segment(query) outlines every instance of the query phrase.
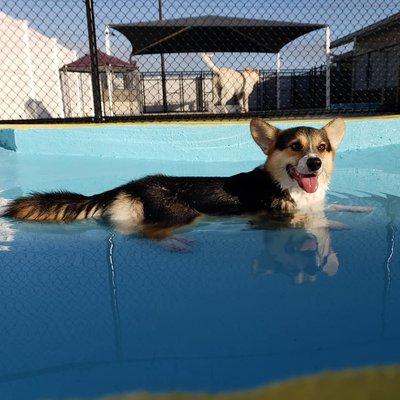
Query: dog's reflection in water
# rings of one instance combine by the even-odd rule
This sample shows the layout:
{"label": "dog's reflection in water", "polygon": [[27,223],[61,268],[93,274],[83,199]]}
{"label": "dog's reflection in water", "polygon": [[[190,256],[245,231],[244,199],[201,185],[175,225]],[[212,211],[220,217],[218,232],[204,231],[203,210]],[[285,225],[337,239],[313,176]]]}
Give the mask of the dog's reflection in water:
{"label": "dog's reflection in water", "polygon": [[313,282],[317,279],[317,275],[321,272],[329,276],[335,275],[339,267],[339,260],[331,244],[330,229],[345,229],[345,226],[335,222],[327,220],[324,214],[316,214],[304,216],[299,215],[286,221],[282,220],[266,224],[256,220],[251,222],[254,228],[264,230],[263,237],[264,245],[259,255],[253,262],[252,268],[255,274],[267,275],[277,273],[281,273],[291,277],[296,285],[308,282]]}
{"label": "dog's reflection in water", "polygon": [[14,240],[15,232],[10,223],[2,219],[0,219],[0,252],[9,251],[10,251],[11,247],[11,242],[15,241]]}
{"label": "dog's reflection in water", "polygon": [[[12,226],[10,222],[0,218],[0,252],[9,251],[10,251],[11,247],[11,242],[15,241],[14,240],[15,235],[15,231]],[[5,204],[7,204],[7,201],[1,198],[0,199],[0,213]]]}

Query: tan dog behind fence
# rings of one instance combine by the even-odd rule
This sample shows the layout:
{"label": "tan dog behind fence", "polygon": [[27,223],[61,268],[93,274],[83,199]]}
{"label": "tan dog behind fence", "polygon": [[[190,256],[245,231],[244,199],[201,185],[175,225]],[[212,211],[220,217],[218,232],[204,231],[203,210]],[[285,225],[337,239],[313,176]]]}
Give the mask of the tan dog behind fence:
{"label": "tan dog behind fence", "polygon": [[221,68],[217,67],[212,60],[211,55],[207,53],[202,53],[202,58],[209,68],[214,73],[213,80],[213,91],[214,105],[221,104],[224,112],[228,112],[227,106],[227,102],[235,96],[238,99],[241,112],[249,112],[249,97],[254,88],[255,85],[260,82],[260,75],[259,70],[248,68],[242,71],[237,71],[233,69],[221,67]]}

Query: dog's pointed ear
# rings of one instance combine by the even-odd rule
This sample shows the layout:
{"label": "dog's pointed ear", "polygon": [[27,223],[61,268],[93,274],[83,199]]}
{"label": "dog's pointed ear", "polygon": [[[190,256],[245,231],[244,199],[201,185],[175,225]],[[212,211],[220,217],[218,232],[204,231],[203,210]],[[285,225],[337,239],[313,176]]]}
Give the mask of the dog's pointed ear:
{"label": "dog's pointed ear", "polygon": [[322,128],[326,131],[326,132],[331,145],[334,150],[338,148],[342,141],[345,134],[345,123],[343,118],[335,118]]}
{"label": "dog's pointed ear", "polygon": [[250,128],[252,136],[255,141],[260,147],[266,155],[273,148],[276,138],[279,133],[279,129],[269,124],[260,118],[256,118],[251,120],[250,124]]}

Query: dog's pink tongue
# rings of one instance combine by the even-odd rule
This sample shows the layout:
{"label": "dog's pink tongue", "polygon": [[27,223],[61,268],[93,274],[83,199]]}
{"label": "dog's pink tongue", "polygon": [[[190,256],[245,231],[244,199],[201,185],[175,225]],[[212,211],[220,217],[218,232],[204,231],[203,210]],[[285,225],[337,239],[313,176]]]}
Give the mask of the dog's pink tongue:
{"label": "dog's pink tongue", "polygon": [[302,176],[300,179],[302,188],[308,193],[314,193],[318,188],[318,180],[317,176]]}

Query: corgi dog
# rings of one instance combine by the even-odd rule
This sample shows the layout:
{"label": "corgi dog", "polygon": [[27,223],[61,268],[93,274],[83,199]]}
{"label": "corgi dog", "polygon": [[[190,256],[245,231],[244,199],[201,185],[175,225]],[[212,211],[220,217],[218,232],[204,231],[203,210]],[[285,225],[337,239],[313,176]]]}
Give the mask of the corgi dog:
{"label": "corgi dog", "polygon": [[136,180],[102,193],[89,196],[75,193],[60,191],[47,193],[34,193],[28,196],[15,199],[6,205],[2,215],[20,220],[44,222],[62,222],[66,223],[90,218],[105,219],[119,230],[126,233],[140,231],[150,238],[163,239],[172,234],[176,228],[189,224],[203,215],[222,216],[237,215],[252,216],[261,215],[267,219],[277,215],[284,216],[295,226],[301,219],[299,215],[318,212],[323,212],[325,196],[334,167],[335,154],[345,134],[344,119],[336,118],[320,129],[308,127],[298,127],[281,130],[262,119],[253,119],[250,124],[251,135],[267,157],[263,165],[250,171],[227,177],[184,177],[157,175],[149,176]]}
{"label": "corgi dog", "polygon": [[238,71],[228,68],[220,68],[215,65],[210,55],[206,53],[202,53],[202,58],[210,70],[214,73],[213,80],[213,97],[216,99],[215,104],[216,106],[219,102],[223,108],[224,112],[228,112],[226,105],[229,100],[236,96],[239,102],[241,112],[249,112],[249,108],[248,99],[256,84],[260,83],[260,74],[258,69],[247,68],[242,71]]}

